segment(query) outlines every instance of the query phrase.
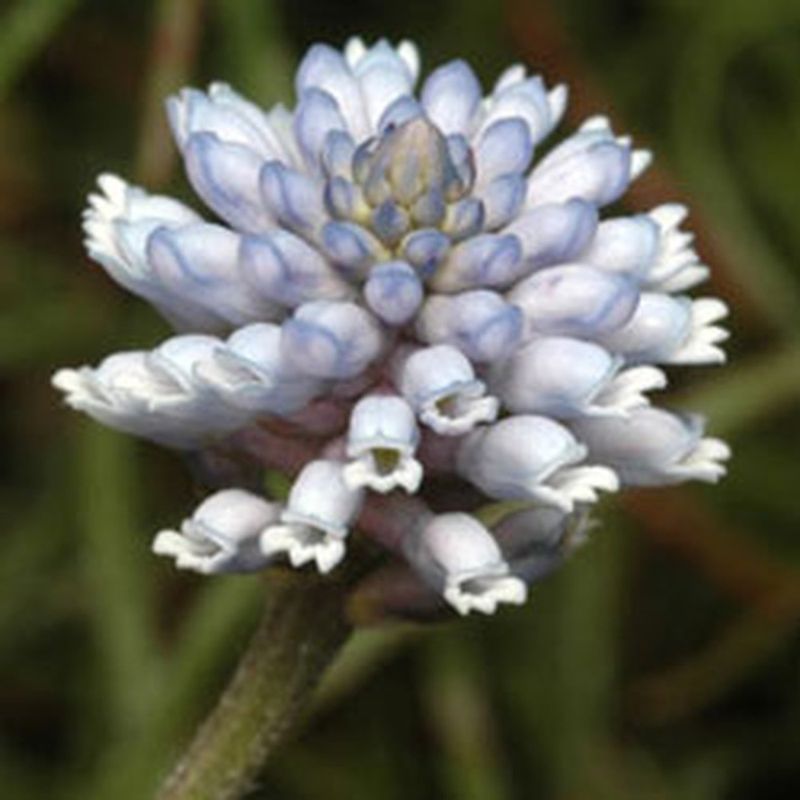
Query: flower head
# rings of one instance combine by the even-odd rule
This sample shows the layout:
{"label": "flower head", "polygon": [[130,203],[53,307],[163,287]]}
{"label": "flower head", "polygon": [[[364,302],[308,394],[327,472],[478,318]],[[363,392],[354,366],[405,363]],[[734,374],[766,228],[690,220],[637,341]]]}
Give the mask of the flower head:
{"label": "flower head", "polygon": [[[628,217],[605,213],[652,160],[598,115],[545,152],[544,143],[564,113],[568,92],[515,65],[504,72],[486,96],[470,66],[459,60],[436,68],[418,87],[420,57],[412,44],[351,40],[342,51],[317,44],[306,54],[296,76],[297,104],[264,111],[223,83],[183,91],[167,101],[168,116],[190,183],[210,210],[208,215],[103,174],[83,219],[88,253],[116,282],[151,303],[177,331],[157,348],[113,354],[95,368],[61,369],[52,380],[70,405],[113,427],[183,450],[213,450],[291,473],[295,480],[285,504],[272,504],[234,487],[210,497],[180,529],[158,534],[153,549],[198,572],[247,571],[277,560],[329,572],[343,559],[353,531],[370,537],[407,562],[423,583],[461,613],[524,601],[528,585],[556,568],[584,537],[588,512],[600,494],[627,485],[663,485],[687,479],[716,480],[724,473],[727,446],[704,435],[702,418],[653,408],[649,393],[665,387],[672,366],[721,363],[725,305],[718,299],[685,295],[708,274],[682,227],[687,210],[671,203]],[[466,513],[440,510],[425,478],[442,473],[462,482],[463,492],[525,507],[490,530]]]}

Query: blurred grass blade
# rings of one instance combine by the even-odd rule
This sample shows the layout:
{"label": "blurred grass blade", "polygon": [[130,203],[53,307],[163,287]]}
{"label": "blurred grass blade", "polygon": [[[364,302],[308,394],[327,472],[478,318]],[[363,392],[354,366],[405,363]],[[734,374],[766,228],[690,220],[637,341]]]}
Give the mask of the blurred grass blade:
{"label": "blurred grass blade", "polygon": [[76,505],[79,529],[83,537],[84,563],[88,588],[91,617],[110,692],[109,705],[117,731],[124,734],[142,730],[148,719],[159,665],[154,638],[153,601],[149,567],[144,564],[149,531],[140,531],[137,497],[137,443],[129,438],[102,428],[92,421],[81,421],[75,435],[77,472]]}
{"label": "blurred grass blade", "polygon": [[250,0],[216,0],[215,9],[222,32],[223,73],[226,79],[231,81],[242,94],[266,106],[282,101],[287,102],[291,99],[293,87],[293,62],[282,35],[278,5],[274,0],[265,0],[255,3]]}
{"label": "blurred grass blade", "polygon": [[694,389],[679,396],[677,405],[682,409],[700,411],[709,418],[713,432],[724,435],[730,435],[790,408],[796,407],[800,394],[800,347],[790,347],[729,366],[725,370]]}
{"label": "blurred grass blade", "polygon": [[488,679],[483,660],[484,654],[476,638],[478,627],[461,622],[431,638],[424,649],[423,693],[428,717],[439,746],[439,753],[435,760],[441,781],[441,796],[450,800],[505,800],[510,797],[508,775],[502,760],[497,727],[491,702],[488,695]]}
{"label": "blurred grass blade", "polygon": [[253,628],[263,601],[264,582],[255,577],[236,576],[232,578],[218,578],[205,586],[191,609],[159,682],[157,700],[151,712],[146,730],[134,740],[124,742],[108,752],[99,767],[90,790],[84,784],[74,794],[75,798],[101,800],[111,797],[121,800],[138,800],[151,795],[161,772],[170,764],[181,740],[202,715],[215,694],[209,688],[235,660],[236,653]]}
{"label": "blurred grass blade", "polygon": [[637,720],[646,724],[661,726],[681,720],[721,701],[751,677],[754,669],[788,645],[796,634],[800,617],[800,588],[796,582],[791,585],[781,586],[755,608],[746,611],[722,631],[719,637],[699,652],[672,666],[639,679],[630,689],[630,700]]}
{"label": "blurred grass blade", "polygon": [[56,30],[67,16],[78,4],[80,0],[17,0],[0,17],[0,102],[5,98],[15,82],[51,39]]}
{"label": "blurred grass blade", "polygon": [[136,166],[137,180],[153,188],[163,186],[168,180],[178,154],[172,142],[164,108],[166,97],[189,83],[202,30],[201,22],[204,0],[160,0],[156,4],[150,47],[150,60],[145,81]]}
{"label": "blurred grass blade", "polygon": [[384,665],[427,633],[428,629],[409,625],[394,624],[381,627],[357,631],[327,673],[316,694],[314,712],[325,711],[349,694],[353,693]]}
{"label": "blurred grass blade", "polygon": [[[797,321],[800,317],[800,292],[788,265],[765,236],[753,216],[727,157],[721,106],[725,91],[726,69],[732,59],[746,43],[741,41],[738,31],[725,38],[716,26],[717,15],[712,15],[710,25],[693,26],[673,84],[672,131],[680,166],[686,174],[692,176],[693,188],[715,225],[713,231],[719,247],[723,250],[741,285],[775,328],[796,339],[798,335]],[[715,38],[716,47],[708,47],[709,38]]]}
{"label": "blurred grass blade", "polygon": [[592,789],[591,762],[597,747],[614,738],[610,726],[617,690],[617,667],[619,620],[619,594],[624,548],[623,538],[619,529],[619,519],[606,513],[602,530],[595,533],[583,551],[577,554],[559,576],[558,594],[559,602],[556,638],[553,642],[555,669],[553,691],[558,700],[556,723],[551,733],[553,738],[556,784],[563,793],[583,796]]}

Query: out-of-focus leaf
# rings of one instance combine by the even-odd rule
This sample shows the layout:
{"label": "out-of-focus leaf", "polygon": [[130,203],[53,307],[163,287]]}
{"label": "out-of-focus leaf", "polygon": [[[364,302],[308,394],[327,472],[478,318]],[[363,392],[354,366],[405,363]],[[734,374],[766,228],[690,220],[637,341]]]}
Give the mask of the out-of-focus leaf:
{"label": "out-of-focus leaf", "polygon": [[148,722],[153,709],[154,690],[159,678],[161,665],[154,638],[154,604],[152,575],[144,556],[148,552],[149,532],[139,529],[137,442],[86,421],[81,421],[74,433],[76,473],[77,484],[75,494],[78,529],[83,541],[83,557],[89,594],[89,601],[96,639],[110,698],[110,708],[116,729],[121,733],[140,732]]}
{"label": "out-of-focus leaf", "polygon": [[16,80],[46,45],[64,19],[78,6],[79,0],[16,0],[0,17],[0,100],[1,102]]}

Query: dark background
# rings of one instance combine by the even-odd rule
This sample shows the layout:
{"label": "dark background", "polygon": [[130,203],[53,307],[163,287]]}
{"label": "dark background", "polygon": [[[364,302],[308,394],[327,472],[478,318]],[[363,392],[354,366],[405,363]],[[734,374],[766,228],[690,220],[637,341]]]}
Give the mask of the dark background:
{"label": "dark background", "polygon": [[47,381],[55,366],[93,363],[112,350],[152,345],[167,332],[155,313],[120,290],[82,255],[78,217],[98,171],[111,169],[154,188],[188,196],[161,115],[162,96],[182,85],[223,78],[265,104],[290,97],[291,73],[306,45],[320,39],[341,45],[349,35],[410,37],[421,45],[425,69],[457,55],[470,60],[488,86],[504,65],[519,60],[572,87],[568,126],[599,110],[657,152],[656,164],[628,195],[627,207],[644,210],[673,199],[689,203],[701,253],[713,267],[711,291],[733,306],[730,366],[679,372],[672,403],[707,411],[713,432],[730,439],[736,455],[722,485],[630,493],[603,505],[594,541],[558,576],[536,590],[527,608],[423,631],[391,628],[360,634],[325,686],[305,734],[273,762],[256,796],[278,800],[525,800],[540,799],[787,800],[800,797],[800,449],[800,7],[795,0],[594,0],[275,2],[256,0],[1,0],[0,5],[0,752],[0,797],[136,800],[150,796],[153,780],[210,704],[253,625],[261,591],[257,578],[187,578],[148,553],[152,534],[188,512],[198,497],[179,456],[106,431],[63,409]]}

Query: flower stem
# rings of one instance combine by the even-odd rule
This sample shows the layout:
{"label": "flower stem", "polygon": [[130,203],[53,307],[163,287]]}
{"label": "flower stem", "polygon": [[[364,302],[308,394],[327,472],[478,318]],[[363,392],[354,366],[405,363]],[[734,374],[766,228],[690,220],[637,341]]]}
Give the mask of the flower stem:
{"label": "flower stem", "polygon": [[165,781],[158,796],[159,800],[231,800],[242,796],[251,786],[269,756],[284,740],[305,709],[316,684],[348,636],[350,629],[344,615],[344,602],[347,589],[347,581],[313,577],[306,574],[270,573],[270,588],[263,617],[231,681],[213,710],[202,725],[188,749]]}

